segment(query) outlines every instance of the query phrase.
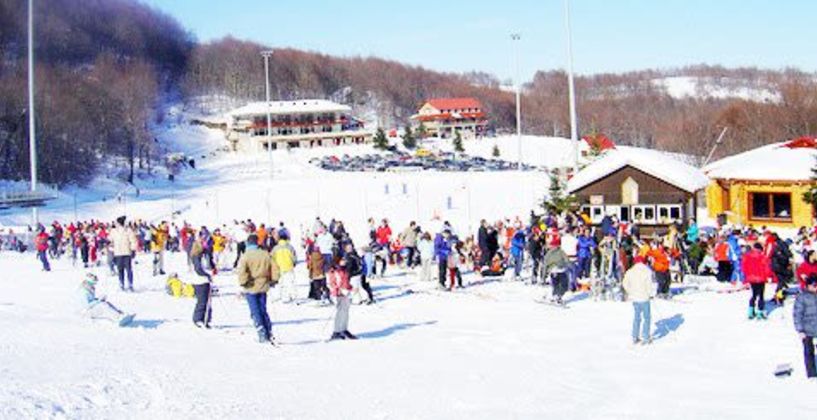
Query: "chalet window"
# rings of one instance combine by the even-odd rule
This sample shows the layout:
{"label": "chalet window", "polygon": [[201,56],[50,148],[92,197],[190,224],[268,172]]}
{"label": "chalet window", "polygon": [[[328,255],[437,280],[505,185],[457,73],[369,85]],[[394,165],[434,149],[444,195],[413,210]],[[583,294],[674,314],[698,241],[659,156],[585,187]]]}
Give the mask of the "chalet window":
{"label": "chalet window", "polygon": [[791,193],[759,193],[755,192],[749,194],[749,217],[753,220],[768,220],[791,221],[792,219]]}
{"label": "chalet window", "polygon": [[682,212],[681,205],[659,205],[657,209],[658,211],[658,219],[659,223],[663,224],[667,224],[671,223],[675,221],[680,221]]}
{"label": "chalet window", "polygon": [[637,205],[639,206],[633,206],[633,220],[635,223],[639,223],[654,224],[656,221],[656,213],[655,206]]}
{"label": "chalet window", "polygon": [[602,220],[604,216],[604,206],[590,206],[590,212],[591,222],[594,223],[600,223]]}

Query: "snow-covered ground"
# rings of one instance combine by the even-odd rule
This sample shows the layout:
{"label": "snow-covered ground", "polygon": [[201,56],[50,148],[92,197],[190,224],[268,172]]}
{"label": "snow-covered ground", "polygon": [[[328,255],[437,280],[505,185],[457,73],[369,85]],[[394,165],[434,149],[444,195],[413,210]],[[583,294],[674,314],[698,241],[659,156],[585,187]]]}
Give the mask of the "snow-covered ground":
{"label": "snow-covered ground", "polygon": [[[216,331],[196,331],[189,322],[193,301],[164,295],[164,279],[148,276],[149,258],[142,256],[136,268],[137,294],[121,294],[111,278],[99,268],[101,292],[126,310],[138,313],[133,327],[121,329],[102,322],[90,322],[76,314],[76,289],[84,271],[64,260],[55,262],[53,273],[42,273],[32,255],[1,253],[0,298],[0,418],[546,418],[767,418],[770,412],[784,418],[806,418],[813,410],[814,385],[804,383],[800,347],[792,328],[790,308],[775,310],[766,324],[745,321],[745,294],[685,294],[675,302],[656,302],[653,314],[656,343],[648,348],[630,345],[631,305],[575,297],[567,310],[534,303],[543,290],[510,282],[483,282],[474,275],[466,275],[467,290],[451,293],[433,291],[432,284],[418,284],[414,274],[395,271],[387,279],[373,281],[379,304],[353,307],[351,328],[362,340],[326,344],[333,309],[270,303],[275,333],[285,345],[276,350],[253,342],[248,311],[229,272],[215,278],[223,293],[213,301]],[[315,156],[372,153],[369,145],[273,152],[272,174],[267,156],[214,152],[222,146],[222,132],[187,124],[179,113],[156,132],[161,142],[197,158],[197,169],[184,171],[173,184],[160,176],[138,180],[139,194],[103,177],[87,188],[70,190],[40,212],[41,221],[98,218],[109,220],[121,214],[151,220],[170,219],[212,225],[248,218],[269,222],[285,221],[296,236],[317,217],[343,219],[355,239],[363,237],[367,217],[388,217],[396,230],[415,220],[432,231],[443,220],[450,220],[461,234],[474,231],[480,218],[524,217],[547,190],[549,180],[543,172],[461,173],[331,173],[307,163]],[[551,167],[569,165],[572,148],[567,140],[523,136],[522,162]],[[516,160],[519,146],[514,136],[464,144],[468,153],[488,157],[496,143],[503,159]],[[0,213],[3,225],[18,225],[30,222],[27,209]],[[795,377],[778,381],[771,373],[778,363],[792,363]],[[168,268],[190,278],[181,258],[171,255]],[[299,271],[299,294],[306,296],[306,273]],[[447,141],[425,146],[447,148]]]}
{"label": "snow-covered ground", "polygon": [[[277,349],[255,343],[246,304],[238,297],[233,274],[225,273],[215,277],[223,295],[214,298],[214,331],[199,331],[190,324],[193,299],[174,299],[163,292],[163,279],[149,277],[149,257],[142,255],[136,268],[136,294],[119,293],[115,278],[96,268],[102,279],[98,290],[121,308],[138,314],[132,328],[118,328],[104,321],[89,321],[76,312],[77,287],[83,272],[64,260],[55,262],[53,273],[42,273],[32,255],[2,253],[0,265],[7,274],[0,281],[0,418],[332,418],[355,419],[451,418],[726,419],[808,418],[813,415],[815,384],[804,379],[800,344],[792,327],[790,307],[774,310],[766,323],[745,320],[746,292],[734,294],[698,293],[653,303],[654,343],[648,347],[630,344],[631,307],[628,303],[598,302],[579,294],[571,298],[568,310],[533,302],[545,290],[513,282],[482,282],[473,275],[466,276],[467,289],[444,293],[400,270],[372,283],[379,303],[372,306],[353,306],[350,327],[361,340],[327,343],[333,307],[269,303],[274,333],[283,344]],[[776,379],[772,373],[778,363],[790,363],[796,368],[792,378]],[[179,256],[172,256],[167,263],[185,279],[191,278]],[[305,273],[298,271],[299,294],[306,296]]]}

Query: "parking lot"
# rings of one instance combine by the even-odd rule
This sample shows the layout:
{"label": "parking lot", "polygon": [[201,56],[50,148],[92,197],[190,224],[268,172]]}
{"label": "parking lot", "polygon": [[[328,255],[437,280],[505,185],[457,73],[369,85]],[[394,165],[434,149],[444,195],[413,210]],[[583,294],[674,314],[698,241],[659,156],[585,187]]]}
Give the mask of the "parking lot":
{"label": "parking lot", "polygon": [[[358,156],[331,156],[311,159],[310,163],[323,169],[331,171],[362,172],[411,171],[429,170],[447,172],[485,172],[518,170],[518,163],[495,159],[489,159],[446,152],[436,154],[414,155],[399,151],[395,151],[387,154],[370,154]],[[522,170],[527,171],[539,170],[536,166],[522,164]]]}

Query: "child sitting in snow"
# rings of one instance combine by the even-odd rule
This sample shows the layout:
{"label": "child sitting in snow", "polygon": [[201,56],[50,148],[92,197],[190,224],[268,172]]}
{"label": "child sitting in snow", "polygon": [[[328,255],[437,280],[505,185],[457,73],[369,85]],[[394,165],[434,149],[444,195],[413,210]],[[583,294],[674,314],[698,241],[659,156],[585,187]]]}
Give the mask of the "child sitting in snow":
{"label": "child sitting in snow", "polygon": [[507,266],[501,253],[497,252],[492,259],[490,267],[486,267],[482,269],[481,274],[484,277],[499,277],[504,276]]}
{"label": "child sitting in snow", "polygon": [[109,302],[104,297],[97,297],[95,288],[98,281],[97,276],[92,273],[88,273],[80,285],[79,289],[80,295],[80,301],[82,305],[83,314],[88,316],[92,319],[104,319],[115,322],[122,326],[129,324],[133,318],[133,314],[126,314]]}

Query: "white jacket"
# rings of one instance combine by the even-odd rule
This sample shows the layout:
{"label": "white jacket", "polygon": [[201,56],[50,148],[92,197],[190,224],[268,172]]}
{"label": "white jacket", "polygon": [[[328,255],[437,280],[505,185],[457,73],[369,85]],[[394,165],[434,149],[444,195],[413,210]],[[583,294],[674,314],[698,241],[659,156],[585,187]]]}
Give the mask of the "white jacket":
{"label": "white jacket", "polygon": [[134,232],[129,227],[117,226],[110,232],[109,238],[112,244],[114,256],[129,256],[137,250],[137,240]]}
{"label": "white jacket", "polygon": [[630,301],[635,302],[646,302],[656,295],[656,288],[653,279],[653,272],[644,263],[637,263],[625,273],[622,285]]}
{"label": "white jacket", "polygon": [[322,254],[331,254],[333,251],[334,242],[334,238],[327,232],[322,233],[324,234],[319,235],[316,239],[316,244]]}

